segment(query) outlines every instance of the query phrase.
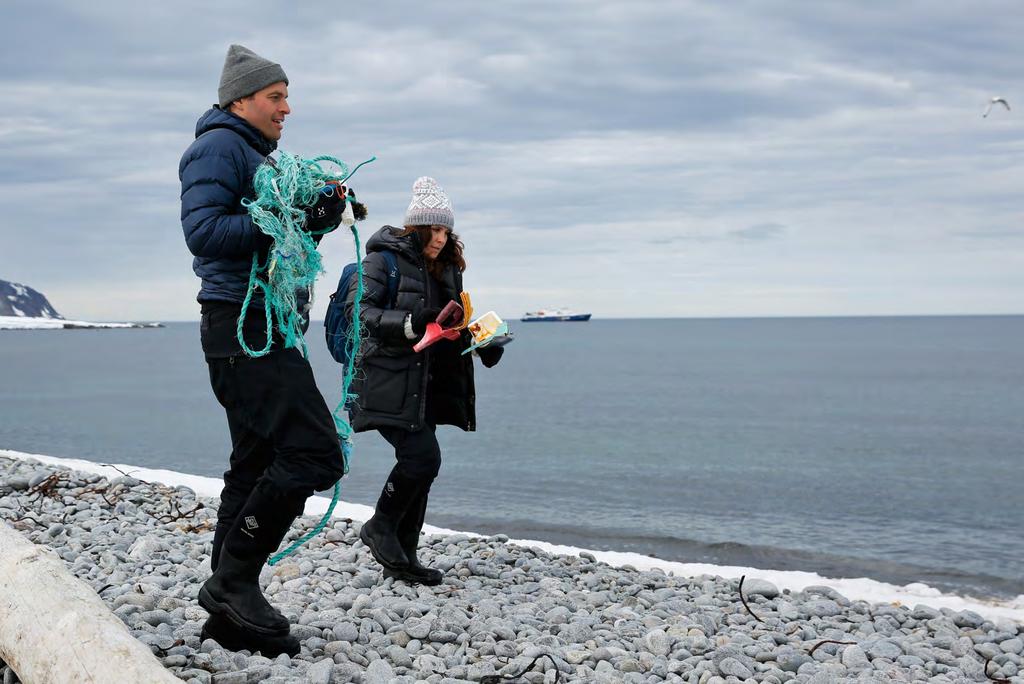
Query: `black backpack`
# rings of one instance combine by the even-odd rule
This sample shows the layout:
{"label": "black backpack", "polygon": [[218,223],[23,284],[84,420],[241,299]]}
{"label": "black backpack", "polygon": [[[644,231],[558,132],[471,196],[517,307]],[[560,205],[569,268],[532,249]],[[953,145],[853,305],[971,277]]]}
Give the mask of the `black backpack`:
{"label": "black backpack", "polygon": [[[358,263],[350,263],[343,268],[335,294],[331,294],[325,318],[325,336],[327,347],[335,361],[344,365],[349,365],[347,342],[351,322],[345,314],[345,303],[349,290],[357,276]],[[387,272],[387,280],[388,296],[385,308],[390,309],[394,307],[398,289],[399,279],[398,265],[394,253],[383,249],[380,253],[384,259]]]}

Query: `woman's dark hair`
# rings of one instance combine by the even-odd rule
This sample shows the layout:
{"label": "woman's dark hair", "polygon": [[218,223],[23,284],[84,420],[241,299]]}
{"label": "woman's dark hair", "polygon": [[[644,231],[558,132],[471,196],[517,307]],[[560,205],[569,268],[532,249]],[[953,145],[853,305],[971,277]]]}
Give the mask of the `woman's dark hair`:
{"label": "woman's dark hair", "polygon": [[[448,228],[448,240],[435,260],[427,260],[427,268],[429,273],[437,279],[441,279],[446,266],[450,264],[455,266],[461,272],[465,272],[467,265],[463,254],[464,246],[457,234]],[[432,235],[432,227],[428,224],[418,226],[405,226],[403,231],[398,235],[401,237],[416,233],[421,251],[429,243]]]}

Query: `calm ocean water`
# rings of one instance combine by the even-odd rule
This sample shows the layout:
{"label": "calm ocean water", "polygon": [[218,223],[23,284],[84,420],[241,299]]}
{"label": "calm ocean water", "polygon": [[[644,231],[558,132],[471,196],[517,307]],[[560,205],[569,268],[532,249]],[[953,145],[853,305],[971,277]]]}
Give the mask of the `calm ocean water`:
{"label": "calm ocean water", "polygon": [[[568,324],[512,324],[517,338],[498,367],[477,371],[479,432],[467,434],[449,427],[440,430],[445,465],[433,490],[427,521],[446,527],[648,554],[671,560],[815,571],[828,576],[864,576],[902,584],[918,580],[957,594],[1007,597],[1024,592],[1024,317],[864,318],[688,320],[605,320]],[[195,323],[177,323],[150,331],[0,331],[0,448],[217,476],[223,471],[230,448],[225,419],[209,388]],[[372,433],[359,436],[351,474],[343,482],[344,499],[372,505],[393,459],[382,438]],[[339,399],[340,373],[323,346],[319,322],[310,331],[311,358],[321,388],[332,407]]]}

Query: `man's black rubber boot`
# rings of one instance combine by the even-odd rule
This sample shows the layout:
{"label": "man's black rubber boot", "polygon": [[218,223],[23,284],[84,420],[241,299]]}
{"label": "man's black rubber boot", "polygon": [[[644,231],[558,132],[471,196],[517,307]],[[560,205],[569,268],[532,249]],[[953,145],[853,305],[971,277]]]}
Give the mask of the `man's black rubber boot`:
{"label": "man's black rubber boot", "polygon": [[369,548],[375,559],[387,570],[400,571],[409,567],[409,560],[398,537],[398,525],[409,510],[417,502],[422,485],[417,481],[393,470],[378,500],[374,515],[364,523],[360,531],[360,538]]}
{"label": "man's black rubber boot", "polygon": [[198,603],[212,615],[219,615],[232,623],[240,630],[247,630],[261,636],[281,636],[289,633],[289,624],[286,618],[268,603],[259,586],[259,575],[268,555],[262,555],[251,558],[239,558],[233,555],[226,546],[222,549],[217,571],[201,586]]}
{"label": "man's black rubber boot", "polygon": [[384,570],[383,576],[393,578],[411,584],[419,584],[434,586],[441,584],[444,576],[441,571],[427,567],[421,564],[417,556],[420,535],[424,521],[428,495],[428,491],[423,491],[412,505],[398,526],[398,539],[409,562],[409,568],[399,571]]}
{"label": "man's black rubber boot", "polygon": [[301,645],[297,638],[288,633],[278,636],[265,636],[239,629],[228,619],[219,615],[211,615],[202,628],[201,640],[212,639],[226,649],[233,651],[248,650],[254,654],[258,652],[265,657],[272,659],[283,653],[293,657],[301,651]]}
{"label": "man's black rubber boot", "polygon": [[199,594],[199,604],[213,615],[221,616],[232,623],[239,631],[262,636],[282,636],[289,632],[289,624],[286,618],[269,604],[259,587],[259,574],[270,553],[276,550],[298,512],[302,510],[304,498],[281,493],[271,484],[261,482],[251,493],[224,538],[216,570],[201,588]]}

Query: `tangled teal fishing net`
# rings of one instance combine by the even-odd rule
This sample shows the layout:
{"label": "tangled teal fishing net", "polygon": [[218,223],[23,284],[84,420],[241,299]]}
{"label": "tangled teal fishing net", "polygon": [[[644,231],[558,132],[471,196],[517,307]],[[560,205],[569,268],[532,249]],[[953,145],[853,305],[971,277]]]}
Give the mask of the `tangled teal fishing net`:
{"label": "tangled teal fishing net", "polygon": [[[318,232],[305,231],[306,207],[314,206],[321,192],[335,191],[363,165],[376,159],[372,157],[350,170],[345,163],[335,157],[323,156],[306,159],[280,151],[277,161],[270,158],[258,168],[253,180],[256,198],[242,203],[259,229],[274,240],[265,262],[261,263],[258,254],[253,255],[249,286],[235,332],[242,349],[250,357],[260,357],[269,353],[273,345],[275,327],[283,342],[283,348],[300,348],[305,357],[307,350],[302,330],[306,323],[305,313],[298,310],[297,292],[301,289],[310,290],[318,276],[324,272],[314,236],[330,232],[336,228]],[[353,364],[348,364],[344,373],[341,400],[333,415],[343,454],[343,472],[347,475],[353,447],[352,438],[353,432],[345,417],[348,403],[352,398],[349,391],[354,375]],[[353,221],[350,226],[354,239],[357,265],[357,289],[347,343],[352,359],[358,354],[362,332],[359,315],[363,286],[362,254],[358,232]],[[250,349],[243,335],[244,320],[256,292],[262,293],[266,325],[266,345],[261,349]],[[291,554],[325,527],[340,497],[340,480],[335,483],[332,501],[323,517],[314,529],[267,561],[272,566]],[[324,162],[338,166],[339,172],[332,172],[323,167]],[[343,195],[343,201],[349,202],[353,199]]]}
{"label": "tangled teal fishing net", "polygon": [[[253,256],[249,286],[237,327],[237,338],[244,352],[253,358],[268,354],[273,344],[273,331],[276,327],[283,339],[284,348],[301,347],[304,356],[306,351],[302,328],[306,321],[303,312],[298,312],[297,293],[300,289],[309,290],[323,270],[320,256],[313,236],[319,233],[304,231],[305,208],[315,204],[319,195],[330,183],[341,184],[352,176],[358,168],[374,159],[361,163],[350,172],[346,164],[335,157],[321,156],[307,160],[281,151],[278,161],[270,159],[258,168],[253,181],[257,199],[242,202],[258,228],[273,239],[273,245],[267,256],[266,262],[261,264],[257,252]],[[244,322],[253,297],[257,291],[262,292],[266,319],[266,344],[257,351],[249,347],[243,336]],[[322,167],[321,162],[329,162],[339,167],[340,173],[331,173]]]}

